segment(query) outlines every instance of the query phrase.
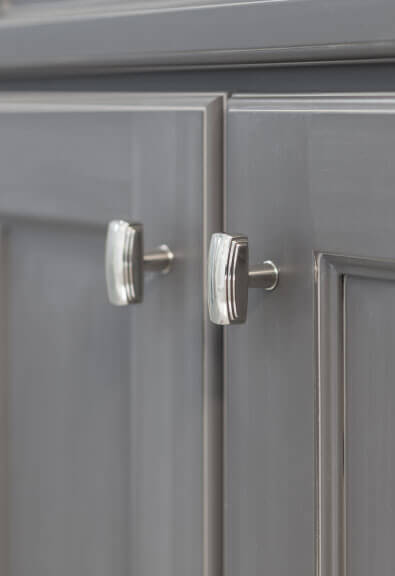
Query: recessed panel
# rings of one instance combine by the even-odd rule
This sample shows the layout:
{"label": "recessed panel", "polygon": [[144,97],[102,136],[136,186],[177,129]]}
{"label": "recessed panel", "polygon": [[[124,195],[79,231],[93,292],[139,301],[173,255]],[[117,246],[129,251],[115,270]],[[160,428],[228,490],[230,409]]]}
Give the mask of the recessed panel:
{"label": "recessed panel", "polygon": [[394,537],[395,531],[395,464],[394,449],[395,427],[395,364],[394,345],[395,323],[395,282],[391,281],[352,277],[346,280],[346,348],[345,365],[346,401],[346,449],[345,468],[346,478],[347,576],[370,576],[375,573],[384,576],[393,576],[395,561]]}
{"label": "recessed panel", "polygon": [[127,504],[130,500],[129,470],[130,450],[129,385],[131,370],[129,365],[130,335],[128,316],[108,305],[103,278],[104,233],[67,227],[25,225],[11,227],[3,238],[7,246],[3,272],[6,279],[8,364],[6,368],[8,385],[9,534],[10,547],[9,572],[11,576],[75,575],[120,576],[129,574],[130,519]]}

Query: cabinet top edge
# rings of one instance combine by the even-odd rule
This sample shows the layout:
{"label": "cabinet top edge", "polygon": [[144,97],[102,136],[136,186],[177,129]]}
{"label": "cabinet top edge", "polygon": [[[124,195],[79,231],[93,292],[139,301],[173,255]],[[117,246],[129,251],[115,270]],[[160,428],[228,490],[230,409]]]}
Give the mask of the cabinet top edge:
{"label": "cabinet top edge", "polygon": [[229,2],[184,2],[180,4],[173,1],[133,9],[128,1],[106,7],[101,3],[88,3],[90,8],[81,9],[72,1],[69,8],[47,10],[47,4],[39,4],[35,9],[5,8],[0,25],[0,73],[8,75],[40,70],[53,75],[87,68],[109,72],[123,70],[186,67],[269,65],[304,63],[395,59],[395,4],[390,0],[345,0],[329,3],[325,0],[264,0]]}

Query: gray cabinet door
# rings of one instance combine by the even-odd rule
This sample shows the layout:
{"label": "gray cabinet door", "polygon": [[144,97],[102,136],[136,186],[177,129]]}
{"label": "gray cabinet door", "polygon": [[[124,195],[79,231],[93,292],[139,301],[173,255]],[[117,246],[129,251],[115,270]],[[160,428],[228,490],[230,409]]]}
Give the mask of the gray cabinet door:
{"label": "gray cabinet door", "polygon": [[395,97],[365,96],[355,97],[235,98],[230,102],[228,116],[228,176],[227,227],[230,232],[249,235],[251,264],[270,258],[280,267],[280,285],[272,294],[250,289],[247,324],[227,328],[225,571],[226,576],[284,575],[303,576],[393,576],[395,569],[395,460],[394,453],[395,419]]}
{"label": "gray cabinet door", "polygon": [[[220,490],[221,376],[221,333],[207,322],[205,298],[206,245],[209,234],[221,226],[222,194],[222,96],[69,95],[32,95],[0,97],[1,344],[0,429],[0,573],[6,576],[196,576],[217,574],[220,557]],[[167,277],[147,276],[144,303],[123,309],[109,305],[105,290],[104,257],[106,223],[115,217],[143,222],[147,251],[165,242],[175,252],[174,270]]]}

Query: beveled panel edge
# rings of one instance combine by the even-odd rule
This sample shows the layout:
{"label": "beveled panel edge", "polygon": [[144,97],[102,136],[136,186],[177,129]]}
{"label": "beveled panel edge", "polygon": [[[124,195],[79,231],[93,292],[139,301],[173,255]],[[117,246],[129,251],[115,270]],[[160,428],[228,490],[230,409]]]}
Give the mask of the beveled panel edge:
{"label": "beveled panel edge", "polygon": [[199,111],[204,112],[211,103],[219,98],[225,99],[225,92],[181,92],[112,92],[44,91],[6,91],[0,93],[0,112],[14,113],[25,112],[37,113],[54,112],[101,111],[105,112],[126,111],[179,111]]}
{"label": "beveled panel edge", "polygon": [[229,112],[262,112],[291,113],[328,114],[376,114],[381,115],[395,112],[395,92],[365,92],[357,93],[344,92],[322,93],[300,93],[278,94],[274,93],[260,94],[233,94],[229,101]]}
{"label": "beveled panel edge", "polygon": [[222,328],[214,325],[209,321],[207,277],[209,244],[212,234],[224,229],[225,167],[224,148],[226,124],[226,96],[222,95],[211,100],[204,111],[203,176],[204,187],[203,194],[202,275],[203,289],[202,294],[203,316],[203,383],[204,395],[203,418],[203,545],[204,551],[203,576],[220,576],[223,572],[223,514],[224,490],[223,486],[224,446],[224,337]]}
{"label": "beveled panel edge", "polygon": [[10,464],[9,443],[10,438],[9,423],[9,397],[10,393],[8,384],[9,380],[8,345],[8,306],[9,296],[8,292],[9,288],[7,279],[8,261],[8,232],[7,228],[4,224],[0,224],[0,262],[2,273],[0,276],[0,573],[8,576],[10,572],[10,503],[11,483],[9,475]]}
{"label": "beveled panel edge", "polygon": [[315,576],[347,576],[346,471],[346,355],[346,287],[347,277],[369,278],[395,281],[395,260],[357,257],[321,252],[315,252],[314,258],[315,302],[315,450]]}
{"label": "beveled panel edge", "polygon": [[334,6],[324,1],[301,0],[296,3],[292,0],[207,1],[182,2],[166,2],[151,4],[145,7],[124,2],[113,3],[108,8],[102,3],[88,3],[83,9],[74,2],[49,10],[45,3],[29,8],[7,7],[0,22],[0,72],[6,76],[41,72],[54,75],[88,70],[106,72],[135,69],[223,66],[271,65],[301,63],[386,60],[395,58],[395,5],[389,0],[371,0],[362,6],[356,2],[340,2]]}

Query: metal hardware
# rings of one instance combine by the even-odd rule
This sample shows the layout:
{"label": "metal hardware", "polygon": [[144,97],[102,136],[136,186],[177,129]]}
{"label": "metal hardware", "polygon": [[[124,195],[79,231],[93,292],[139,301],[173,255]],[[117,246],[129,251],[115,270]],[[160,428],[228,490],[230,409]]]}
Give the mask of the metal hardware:
{"label": "metal hardware", "polygon": [[249,268],[249,258],[248,237],[241,235],[231,235],[223,233],[217,233],[212,236],[209,250],[208,271],[208,305],[210,318],[213,323],[221,325],[228,325],[246,322],[248,299],[248,288],[262,288],[266,291],[273,291],[278,284],[279,274],[277,266],[268,259],[261,265],[255,265]]}
{"label": "metal hardware", "polygon": [[105,264],[107,289],[108,297],[111,303],[117,306],[122,306],[143,301],[144,279],[144,270],[150,270],[166,274],[170,269],[174,256],[166,245],[159,246],[156,251],[144,254],[143,239],[143,226],[139,223],[134,224],[121,220],[114,220],[109,223],[107,232]]}

